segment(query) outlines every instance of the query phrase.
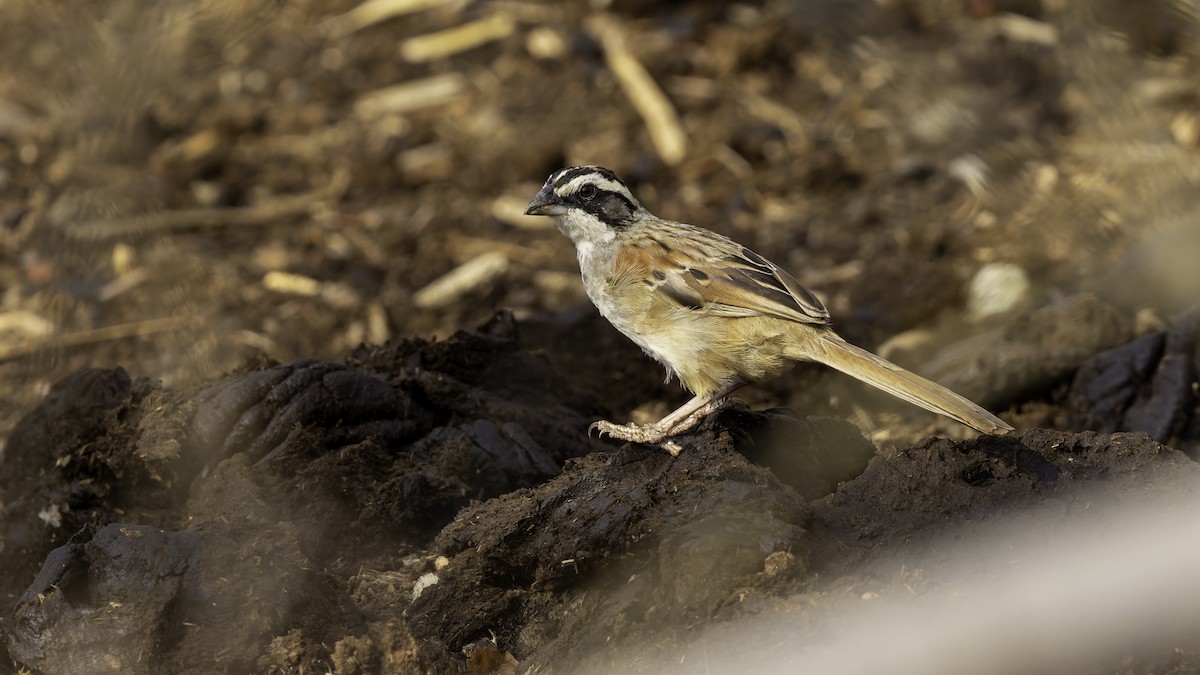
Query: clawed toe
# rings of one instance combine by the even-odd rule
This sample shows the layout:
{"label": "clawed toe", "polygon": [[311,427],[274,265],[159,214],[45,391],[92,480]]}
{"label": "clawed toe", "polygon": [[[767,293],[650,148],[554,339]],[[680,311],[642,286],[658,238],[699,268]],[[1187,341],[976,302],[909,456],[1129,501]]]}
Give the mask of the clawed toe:
{"label": "clawed toe", "polygon": [[629,440],[622,435],[622,432],[632,425],[618,425],[604,420],[600,420],[593,423],[588,427],[589,437],[594,431],[599,438],[609,437],[620,440]]}
{"label": "clawed toe", "polygon": [[606,436],[614,439],[632,442],[654,445],[662,443],[669,435],[655,425],[638,425],[632,424],[620,425],[610,422],[601,420],[593,423],[589,427],[589,436],[592,431],[596,431],[600,437]]}

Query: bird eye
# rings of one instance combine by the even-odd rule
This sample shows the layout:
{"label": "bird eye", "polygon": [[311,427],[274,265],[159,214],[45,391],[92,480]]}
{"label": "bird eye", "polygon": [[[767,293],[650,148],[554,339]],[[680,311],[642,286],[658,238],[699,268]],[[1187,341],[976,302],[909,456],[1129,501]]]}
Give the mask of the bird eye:
{"label": "bird eye", "polygon": [[579,189],[578,193],[581,198],[588,200],[593,199],[597,193],[597,189],[594,185],[586,184]]}

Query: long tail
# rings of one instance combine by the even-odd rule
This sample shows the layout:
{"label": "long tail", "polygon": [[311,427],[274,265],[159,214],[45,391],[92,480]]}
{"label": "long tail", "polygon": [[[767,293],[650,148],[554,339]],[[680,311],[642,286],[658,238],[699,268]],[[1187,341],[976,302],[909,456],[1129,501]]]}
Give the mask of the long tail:
{"label": "long tail", "polygon": [[1013,431],[1013,427],[971,401],[942,386],[908,371],[868,351],[846,342],[834,334],[816,335],[805,341],[802,358],[820,362],[915,405],[950,418],[984,433],[1002,435]]}

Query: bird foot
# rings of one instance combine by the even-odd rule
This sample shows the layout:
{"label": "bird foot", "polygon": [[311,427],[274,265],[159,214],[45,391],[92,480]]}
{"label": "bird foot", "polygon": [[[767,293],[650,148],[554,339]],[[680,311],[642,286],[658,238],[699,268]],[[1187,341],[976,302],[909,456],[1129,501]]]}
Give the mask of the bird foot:
{"label": "bird foot", "polygon": [[663,442],[669,434],[666,430],[660,428],[653,424],[647,425],[626,424],[622,425],[602,420],[589,425],[589,434],[596,431],[600,437],[608,436],[615,439],[646,444],[657,444]]}
{"label": "bird foot", "polygon": [[602,420],[589,425],[589,434],[596,431],[600,437],[608,436],[615,439],[649,445],[657,445],[675,457],[682,451],[682,447],[672,440],[667,439],[672,435],[669,430],[665,430],[654,424],[645,425],[627,424],[621,425]]}
{"label": "bird foot", "polygon": [[658,446],[675,456],[682,452],[682,447],[670,438],[683,433],[695,427],[707,416],[729,405],[729,398],[724,397],[706,401],[702,406],[689,412],[686,406],[656,423],[647,425],[627,424],[621,425],[606,421],[597,421],[589,426],[589,434],[595,431],[601,437],[606,436],[620,440]]}

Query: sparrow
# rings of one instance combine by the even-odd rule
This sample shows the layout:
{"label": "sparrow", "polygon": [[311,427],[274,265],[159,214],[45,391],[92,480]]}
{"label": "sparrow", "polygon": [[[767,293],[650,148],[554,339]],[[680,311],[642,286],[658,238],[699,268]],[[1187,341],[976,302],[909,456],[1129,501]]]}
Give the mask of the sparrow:
{"label": "sparrow", "polygon": [[1014,428],[966,398],[845,341],[832,329],[830,315],[820,300],[783,269],[739,243],[701,227],[662,219],[647,211],[615,173],[600,166],[576,166],[554,171],[526,208],[525,214],[551,216],[560,231],[574,243],[586,293],[602,315],[616,328],[666,368],[695,397],[659,421],[648,425],[595,422],[590,429],[620,440],[661,446],[676,455],[681,447],[671,439],[729,404],[729,395],[742,386],[772,377],[799,360],[822,363],[911,403],[986,433],[1003,435]]}

